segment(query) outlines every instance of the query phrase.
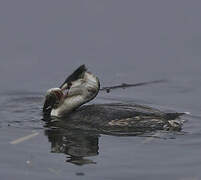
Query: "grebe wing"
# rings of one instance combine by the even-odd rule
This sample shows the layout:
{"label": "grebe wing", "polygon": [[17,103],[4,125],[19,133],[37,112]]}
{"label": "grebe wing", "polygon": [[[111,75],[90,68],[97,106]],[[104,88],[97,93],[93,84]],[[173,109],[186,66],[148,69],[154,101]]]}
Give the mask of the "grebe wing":
{"label": "grebe wing", "polygon": [[72,74],[67,77],[65,81],[64,81],[60,87],[62,89],[67,89],[69,86],[69,89],[73,81],[75,81],[81,78],[83,78],[84,74],[87,70],[86,66],[84,64],[82,65],[75,70]]}

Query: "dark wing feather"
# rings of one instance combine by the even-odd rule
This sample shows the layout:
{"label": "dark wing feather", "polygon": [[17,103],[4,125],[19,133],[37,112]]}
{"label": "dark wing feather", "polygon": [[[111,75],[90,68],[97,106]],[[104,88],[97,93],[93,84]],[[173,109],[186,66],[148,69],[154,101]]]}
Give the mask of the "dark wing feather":
{"label": "dark wing feather", "polygon": [[64,82],[60,87],[61,89],[67,82],[67,84],[71,84],[71,82],[78,80],[76,79],[82,78],[82,77],[85,71],[86,73],[87,69],[84,64],[82,65],[75,70],[70,76],[68,76]]}

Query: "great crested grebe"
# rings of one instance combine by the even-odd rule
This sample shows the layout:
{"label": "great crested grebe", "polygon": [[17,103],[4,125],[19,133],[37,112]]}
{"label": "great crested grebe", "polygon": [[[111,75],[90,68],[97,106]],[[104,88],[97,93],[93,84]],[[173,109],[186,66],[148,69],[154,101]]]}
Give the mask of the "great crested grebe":
{"label": "great crested grebe", "polygon": [[43,110],[44,117],[56,117],[61,124],[61,126],[68,126],[74,128],[81,128],[87,126],[92,129],[107,130],[109,131],[113,129],[118,131],[125,130],[141,130],[139,129],[147,130],[168,129],[172,129],[181,130],[182,122],[179,117],[186,113],[166,113],[154,108],[142,105],[117,103],[103,104],[82,105],[90,101],[95,98],[98,93],[100,89],[100,84],[99,80],[96,76],[91,73],[87,71],[85,65],[82,65],[71,74],[59,88],[52,88],[48,90],[45,99]]}

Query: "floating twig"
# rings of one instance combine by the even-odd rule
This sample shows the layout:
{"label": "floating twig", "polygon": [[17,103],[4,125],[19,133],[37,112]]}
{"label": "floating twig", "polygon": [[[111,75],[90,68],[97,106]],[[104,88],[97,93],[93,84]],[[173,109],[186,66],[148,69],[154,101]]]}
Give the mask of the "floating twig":
{"label": "floating twig", "polygon": [[104,87],[99,90],[102,91],[106,91],[108,94],[111,90],[115,89],[119,89],[120,88],[124,89],[130,87],[134,87],[146,85],[152,84],[161,83],[167,82],[167,80],[154,80],[156,81],[152,81],[137,83],[131,84],[125,83],[121,83],[123,84],[108,87]]}
{"label": "floating twig", "polygon": [[36,133],[33,133],[29,135],[19,138],[10,142],[10,144],[18,144],[22,142],[30,139],[40,134],[38,132],[34,132]]}

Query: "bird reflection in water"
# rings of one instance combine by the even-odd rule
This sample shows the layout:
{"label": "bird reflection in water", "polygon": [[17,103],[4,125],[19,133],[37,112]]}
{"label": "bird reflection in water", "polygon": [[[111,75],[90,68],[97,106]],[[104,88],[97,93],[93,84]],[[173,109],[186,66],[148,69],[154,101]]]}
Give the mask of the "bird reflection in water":
{"label": "bird reflection in water", "polygon": [[48,139],[51,144],[51,152],[54,153],[62,153],[68,155],[67,158],[66,162],[68,162],[76,165],[95,164],[97,163],[87,157],[98,156],[99,145],[98,147],[99,134],[89,132],[91,133],[85,131],[85,132],[77,130],[61,129],[50,128],[45,130],[45,134],[48,138]]}
{"label": "bird reflection in water", "polygon": [[125,131],[121,132],[116,129],[116,131],[104,131],[98,131],[95,127],[94,129],[89,126],[83,125],[82,127],[81,125],[76,123],[72,123],[71,121],[67,121],[67,119],[63,120],[61,119],[55,118],[53,119],[43,119],[46,123],[45,135],[47,136],[49,141],[51,144],[51,152],[54,153],[62,153],[68,155],[67,158],[66,162],[68,162],[76,165],[95,164],[97,163],[92,160],[88,158],[90,157],[97,156],[99,152],[99,140],[100,134],[103,134],[119,136],[132,136],[141,135],[145,133],[145,131],[141,131],[139,132],[133,131],[129,132]]}

